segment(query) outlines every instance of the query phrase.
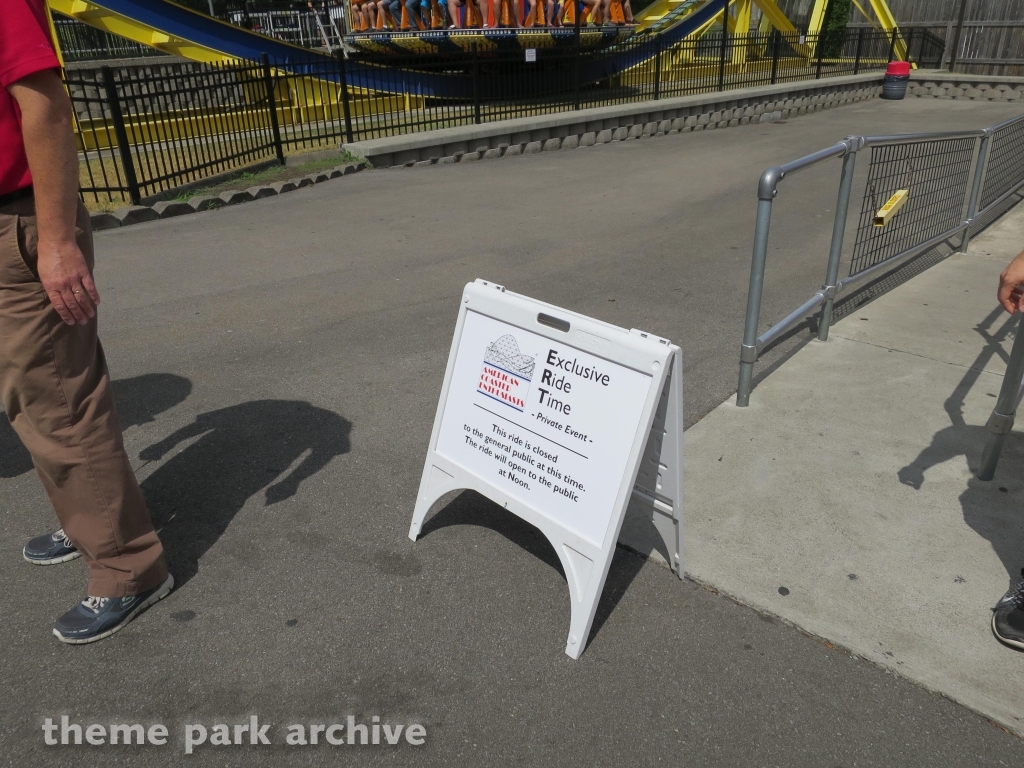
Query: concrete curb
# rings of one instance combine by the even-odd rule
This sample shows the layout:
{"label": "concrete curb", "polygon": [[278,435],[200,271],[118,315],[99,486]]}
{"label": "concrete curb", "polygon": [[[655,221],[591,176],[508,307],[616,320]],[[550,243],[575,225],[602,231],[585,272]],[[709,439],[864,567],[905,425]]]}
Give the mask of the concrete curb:
{"label": "concrete curb", "polygon": [[911,74],[907,95],[920,98],[934,98],[948,100],[996,101],[1001,102],[1024,101],[1024,77],[1006,76],[971,75],[938,70],[920,70]]}
{"label": "concrete curb", "polygon": [[151,205],[129,206],[117,209],[112,212],[92,213],[90,217],[93,231],[97,231],[205,211],[285,193],[362,171],[368,167],[366,163],[361,162],[337,166],[327,171],[318,171],[305,176],[271,184],[251,187],[245,190],[229,190],[221,193],[217,196],[199,195],[192,197],[186,202],[178,200],[156,202]]}
{"label": "concrete curb", "polygon": [[420,167],[567,149],[665,134],[704,130],[771,121],[874,98],[880,93],[883,76],[879,71],[866,74],[748,88],[548,114],[423,132],[343,144],[341,148],[377,167]]}

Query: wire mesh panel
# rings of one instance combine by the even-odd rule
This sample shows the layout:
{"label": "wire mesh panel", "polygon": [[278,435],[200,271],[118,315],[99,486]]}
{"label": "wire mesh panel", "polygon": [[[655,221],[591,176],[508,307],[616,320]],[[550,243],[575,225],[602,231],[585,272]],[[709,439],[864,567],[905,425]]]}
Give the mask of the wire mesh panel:
{"label": "wire mesh panel", "polygon": [[[873,146],[849,275],[854,275],[954,229],[963,222],[977,138],[968,137],[937,140],[888,144]],[[887,203],[899,209],[891,218],[883,216],[884,224],[877,223],[883,208]]]}
{"label": "wire mesh panel", "polygon": [[1024,117],[1002,126],[993,132],[988,163],[979,210],[987,208],[1000,198],[1024,182]]}

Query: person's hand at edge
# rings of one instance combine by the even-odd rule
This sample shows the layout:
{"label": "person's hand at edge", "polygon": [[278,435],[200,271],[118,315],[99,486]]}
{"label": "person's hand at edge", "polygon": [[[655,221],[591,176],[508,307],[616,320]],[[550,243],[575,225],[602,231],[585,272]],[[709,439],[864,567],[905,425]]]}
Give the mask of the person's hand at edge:
{"label": "person's hand at edge", "polygon": [[72,123],[72,107],[57,70],[48,68],[16,81],[8,89],[21,111],[23,141],[33,181],[38,235],[38,257],[37,268],[40,281],[56,311],[65,323],[86,325],[94,317],[100,298],[84,256],[76,242],[75,229],[78,206],[79,163]]}
{"label": "person's hand at edge", "polygon": [[1024,251],[1011,262],[1001,274],[997,297],[1000,304],[1008,313],[1012,314],[1019,310],[1024,310],[1022,306],[1022,296],[1024,292],[1021,287],[1024,283]]}
{"label": "person's hand at edge", "polygon": [[78,324],[85,325],[96,315],[96,306],[101,300],[83,254],[74,240],[70,241],[47,242],[40,237],[38,245],[38,270],[40,280],[52,304],[64,322],[70,325]]}

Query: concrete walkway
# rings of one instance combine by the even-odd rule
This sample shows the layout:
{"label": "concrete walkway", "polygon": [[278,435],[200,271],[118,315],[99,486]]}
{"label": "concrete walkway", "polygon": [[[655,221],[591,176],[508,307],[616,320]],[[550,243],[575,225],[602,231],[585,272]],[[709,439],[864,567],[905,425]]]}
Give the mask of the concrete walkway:
{"label": "concrete walkway", "polygon": [[[416,170],[373,171],[237,206],[102,232],[96,237],[101,326],[128,448],[179,584],[173,594],[112,639],[86,647],[63,647],[50,634],[53,620],[85,595],[85,565],[32,568],[20,556],[24,542],[55,522],[29,458],[0,418],[0,578],[9,607],[0,626],[0,766],[129,765],[133,768],[302,766],[601,766],[971,768],[1024,767],[1024,742],[957,704],[624,551],[616,553],[588,649],[578,663],[564,655],[570,610],[566,581],[552,549],[532,528],[476,494],[464,493],[428,520],[429,531],[414,545],[407,535],[463,285],[477,277],[621,326],[642,328],[682,344],[686,365],[686,423],[709,418],[735,386],[758,176],[765,167],[805,155],[851,133],[947,130],[992,125],[1020,111],[1015,104],[910,99],[874,100],[781,122],[615,143],[581,150]],[[836,179],[834,168],[800,175],[777,202],[764,317],[797,306],[822,283]],[[288,723],[343,723],[347,715],[426,725],[424,747],[289,747],[283,743]],[[172,736],[166,747],[46,747],[40,724],[65,714],[81,723],[164,723]],[[736,592],[756,590],[705,572],[717,556],[706,518],[727,522],[753,501],[768,510],[758,485],[730,504],[727,477],[713,488],[722,509],[708,508],[699,478],[691,474],[688,498],[694,574]],[[723,566],[767,587],[759,600],[774,612],[806,600],[809,589],[755,550],[740,568],[730,553]],[[185,724],[248,723],[253,714],[271,725],[272,746],[203,747],[184,757]],[[1007,665],[1019,662],[986,637],[986,610],[1005,586],[1005,574],[986,587],[969,571],[957,570],[977,592],[966,627],[984,650]],[[878,458],[881,476],[890,478],[948,425],[940,404],[963,374],[954,368],[950,381],[900,459]],[[806,349],[769,377],[737,424],[748,425],[769,413],[806,428],[767,398],[814,349]],[[694,430],[688,455],[698,471],[709,434],[701,421]],[[738,449],[710,454],[708,476],[735,465]],[[781,360],[802,341],[797,337],[769,352],[765,365]],[[857,587],[894,582],[862,566]],[[896,485],[910,499],[931,492],[939,469],[931,469],[921,492]],[[918,590],[929,576],[918,570],[898,582]],[[852,524],[848,499],[827,515]],[[793,546],[777,549],[779,560],[801,554]],[[994,261],[981,298],[990,302]],[[774,592],[783,583],[794,591],[785,602]]]}
{"label": "concrete walkway", "polygon": [[1023,441],[1018,431],[1009,440],[994,482],[982,483],[973,478],[987,434],[983,428],[999,391],[1013,322],[994,301],[998,275],[1024,244],[1024,211],[1019,208],[973,241],[969,255],[956,255],[837,323],[828,343],[811,342],[755,388],[749,409],[738,409],[732,397],[686,433],[687,565],[693,578],[890,669],[975,710],[1024,736],[1024,654],[999,645],[989,631],[990,609],[1024,565]]}

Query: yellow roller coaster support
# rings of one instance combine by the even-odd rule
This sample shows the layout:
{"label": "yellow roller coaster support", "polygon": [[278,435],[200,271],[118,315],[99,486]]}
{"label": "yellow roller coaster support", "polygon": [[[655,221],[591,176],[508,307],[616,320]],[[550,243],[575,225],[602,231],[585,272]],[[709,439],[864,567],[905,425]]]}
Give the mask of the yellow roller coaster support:
{"label": "yellow roller coaster support", "polygon": [[[774,0],[753,0],[764,16],[768,18],[771,26],[790,39],[794,38],[800,33],[778,6]],[[791,43],[791,47],[799,55],[809,57],[813,55],[811,48],[803,43]]]}
{"label": "yellow roller coaster support", "polygon": [[896,33],[896,37],[894,49],[894,55],[900,60],[908,60],[908,52],[906,44],[902,37],[898,32],[898,25],[885,0],[870,0],[871,6],[883,29],[890,34]]}
{"label": "yellow roller coaster support", "polygon": [[824,22],[825,13],[828,5],[831,0],[815,0],[808,19],[808,33],[814,35],[820,33]]}
{"label": "yellow roller coaster support", "polygon": [[[684,3],[687,0],[654,0],[656,1],[636,14],[636,20],[638,24],[638,30],[642,31],[652,24],[660,20]],[[685,15],[680,17],[685,19]]]}
{"label": "yellow roller coaster support", "polygon": [[212,63],[234,62],[234,58],[213,49],[157,31],[146,25],[133,19],[122,16],[87,0],[47,0],[49,7],[53,10],[102,30],[113,33],[173,55],[178,55],[196,61]]}
{"label": "yellow roller coaster support", "polygon": [[[872,17],[865,7],[857,0],[853,0],[853,3],[863,16],[877,29],[884,30],[889,36],[896,30],[896,40],[894,48],[894,56],[901,60],[907,60],[908,51],[904,40],[898,31],[898,25],[885,0],[868,0],[877,22]],[[813,35],[821,34],[828,5],[832,0],[815,0],[809,19],[808,32]]]}
{"label": "yellow roller coaster support", "polygon": [[[735,35],[746,37],[749,35],[750,27],[752,4],[752,0],[736,0],[735,4],[735,15],[732,32]],[[732,58],[734,64],[741,65],[745,63],[748,52],[746,46],[734,46]]]}

